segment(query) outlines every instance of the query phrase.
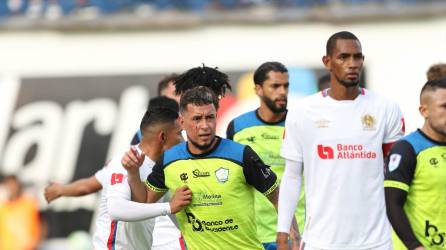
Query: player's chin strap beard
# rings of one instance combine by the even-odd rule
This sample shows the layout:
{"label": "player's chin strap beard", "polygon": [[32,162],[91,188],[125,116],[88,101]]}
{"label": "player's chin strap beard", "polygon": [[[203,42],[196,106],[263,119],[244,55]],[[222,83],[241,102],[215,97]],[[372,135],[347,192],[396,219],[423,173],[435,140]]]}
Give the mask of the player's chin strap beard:
{"label": "player's chin strap beard", "polygon": [[202,151],[205,151],[213,146],[215,141],[218,138],[215,135],[214,136],[210,143],[205,145],[200,145],[194,141],[189,139],[188,137],[188,142],[190,142],[197,148]]}

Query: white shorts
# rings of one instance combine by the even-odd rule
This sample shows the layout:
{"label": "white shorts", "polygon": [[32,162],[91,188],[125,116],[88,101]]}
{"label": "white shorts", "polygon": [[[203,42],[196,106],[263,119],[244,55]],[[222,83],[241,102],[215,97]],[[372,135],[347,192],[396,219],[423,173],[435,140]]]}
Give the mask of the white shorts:
{"label": "white shorts", "polygon": [[[370,248],[362,249],[365,250],[393,250],[393,247],[392,242],[390,239],[389,241],[379,246]],[[299,250],[327,250],[329,249],[315,248],[311,247],[307,245],[303,242],[302,242],[299,248]],[[329,250],[333,250],[335,249],[331,249]]]}

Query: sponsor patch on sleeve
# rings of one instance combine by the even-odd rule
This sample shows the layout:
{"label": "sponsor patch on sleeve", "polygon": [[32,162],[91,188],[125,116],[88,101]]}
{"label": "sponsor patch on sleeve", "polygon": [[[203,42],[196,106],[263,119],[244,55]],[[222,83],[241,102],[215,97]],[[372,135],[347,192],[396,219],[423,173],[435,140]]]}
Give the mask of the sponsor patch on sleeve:
{"label": "sponsor patch on sleeve", "polygon": [[401,160],[401,155],[399,154],[391,154],[389,158],[389,162],[388,167],[389,171],[391,172],[398,168],[400,164]]}

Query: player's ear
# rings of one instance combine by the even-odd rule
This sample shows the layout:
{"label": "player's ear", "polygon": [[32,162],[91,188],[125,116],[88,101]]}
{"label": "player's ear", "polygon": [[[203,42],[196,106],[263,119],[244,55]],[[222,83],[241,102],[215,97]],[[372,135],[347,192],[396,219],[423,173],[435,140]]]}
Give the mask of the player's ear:
{"label": "player's ear", "polygon": [[184,126],[184,116],[180,113],[178,118],[178,122],[182,130],[183,129],[184,130],[185,129]]}
{"label": "player's ear", "polygon": [[325,66],[325,68],[329,71],[331,71],[331,58],[329,56],[325,55],[322,57],[322,61]]}
{"label": "player's ear", "polygon": [[420,114],[425,118],[423,119],[427,119],[429,116],[429,111],[426,104],[421,104],[419,107],[419,110]]}
{"label": "player's ear", "polygon": [[263,89],[261,84],[255,84],[255,85],[254,89],[257,96],[263,96]]}

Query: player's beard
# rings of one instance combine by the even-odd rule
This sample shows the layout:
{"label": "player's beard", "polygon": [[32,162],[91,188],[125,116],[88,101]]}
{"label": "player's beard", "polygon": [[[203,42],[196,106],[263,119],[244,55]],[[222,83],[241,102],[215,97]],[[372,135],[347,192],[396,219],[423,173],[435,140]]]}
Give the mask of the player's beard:
{"label": "player's beard", "polygon": [[358,79],[356,80],[345,80],[340,78],[336,75],[334,75],[337,81],[342,85],[347,88],[355,87],[359,86],[359,80],[360,78],[358,74]]}
{"label": "player's beard", "polygon": [[201,145],[194,141],[190,138],[188,136],[188,142],[189,142],[195,146],[193,147],[195,147],[202,151],[207,151],[212,145],[213,147],[213,144],[216,139],[215,135],[212,140],[208,143],[203,145]]}
{"label": "player's beard", "polygon": [[271,99],[265,96],[262,96],[262,100],[271,111],[276,114],[285,112],[287,108],[287,100],[285,97],[285,105],[278,107],[276,106],[274,101]]}
{"label": "player's beard", "polygon": [[429,125],[433,131],[444,138],[446,138],[446,125],[438,123],[434,123],[430,120],[428,121]]}

